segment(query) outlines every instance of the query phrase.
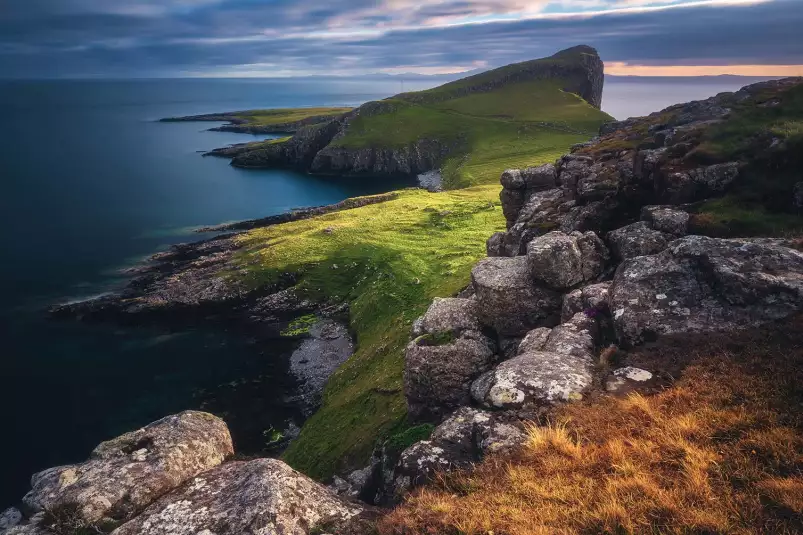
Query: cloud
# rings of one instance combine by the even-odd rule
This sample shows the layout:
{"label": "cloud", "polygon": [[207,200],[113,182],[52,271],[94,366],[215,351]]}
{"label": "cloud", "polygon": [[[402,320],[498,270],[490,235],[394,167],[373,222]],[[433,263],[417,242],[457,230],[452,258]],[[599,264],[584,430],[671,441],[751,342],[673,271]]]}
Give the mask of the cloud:
{"label": "cloud", "polygon": [[668,66],[803,65],[803,41],[798,37],[803,18],[799,0],[707,0],[688,2],[664,0],[330,0],[324,4],[307,0],[139,0],[126,2],[102,0],[17,0],[11,8],[0,11],[0,72],[12,77],[69,76],[150,76],[250,74],[276,75],[388,73],[403,72],[442,73],[482,65],[494,66],[548,55],[558,50],[581,43],[595,46],[613,69],[627,69]]}

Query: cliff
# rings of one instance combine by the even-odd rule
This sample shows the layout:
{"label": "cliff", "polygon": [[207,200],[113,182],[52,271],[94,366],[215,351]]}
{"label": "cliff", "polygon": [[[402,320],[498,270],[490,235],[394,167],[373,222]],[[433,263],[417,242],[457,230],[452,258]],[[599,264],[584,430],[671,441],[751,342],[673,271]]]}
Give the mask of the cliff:
{"label": "cliff", "polygon": [[[497,162],[504,155],[511,161],[521,161],[537,145],[554,140],[558,147],[571,138],[578,142],[594,133],[609,117],[599,111],[604,77],[602,63],[594,48],[579,46],[558,53],[551,57],[510,65],[425,91],[401,94],[381,101],[367,103],[328,122],[299,127],[292,138],[282,142],[238,148],[234,153],[232,165],[249,168],[285,166],[321,174],[382,176],[387,175],[413,176],[439,169],[444,175],[447,188],[489,182],[502,170]],[[231,156],[233,151],[219,148],[213,155]]]}

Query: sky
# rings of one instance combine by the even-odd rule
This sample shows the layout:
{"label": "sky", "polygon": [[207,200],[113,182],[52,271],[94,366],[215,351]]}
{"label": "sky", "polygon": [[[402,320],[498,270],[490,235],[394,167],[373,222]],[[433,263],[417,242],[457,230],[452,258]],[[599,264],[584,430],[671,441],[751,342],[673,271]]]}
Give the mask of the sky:
{"label": "sky", "polygon": [[803,75],[803,0],[244,0],[0,0],[0,78],[127,77],[259,77],[385,73],[445,74],[488,68],[545,56],[580,43],[595,47],[605,62],[608,74],[661,76],[665,75],[738,74],[757,76]]}

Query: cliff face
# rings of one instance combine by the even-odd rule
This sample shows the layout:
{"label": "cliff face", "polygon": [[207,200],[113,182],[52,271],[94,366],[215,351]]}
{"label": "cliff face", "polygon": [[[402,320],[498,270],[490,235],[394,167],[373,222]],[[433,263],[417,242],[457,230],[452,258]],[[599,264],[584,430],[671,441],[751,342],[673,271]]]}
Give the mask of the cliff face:
{"label": "cliff face", "polygon": [[[444,113],[444,103],[472,95],[487,94],[518,84],[541,81],[558,80],[561,90],[579,95],[595,108],[600,109],[603,88],[604,66],[596,51],[589,46],[577,46],[563,51],[551,57],[507,66],[451,83],[426,91],[401,94],[382,101],[368,103],[329,121],[299,128],[294,136],[285,142],[265,144],[253,147],[239,147],[235,150],[219,149],[210,154],[233,157],[232,165],[250,168],[285,166],[323,174],[416,175],[439,169],[449,157],[469,146],[466,133],[460,131],[444,133],[442,128],[431,129],[431,124],[446,123],[468,116],[464,112],[456,117]],[[521,110],[537,107],[538,96],[534,93],[521,103]],[[392,137],[397,128],[404,129],[405,138],[386,139],[380,134],[387,128]],[[411,120],[409,112],[412,107],[419,115]]]}

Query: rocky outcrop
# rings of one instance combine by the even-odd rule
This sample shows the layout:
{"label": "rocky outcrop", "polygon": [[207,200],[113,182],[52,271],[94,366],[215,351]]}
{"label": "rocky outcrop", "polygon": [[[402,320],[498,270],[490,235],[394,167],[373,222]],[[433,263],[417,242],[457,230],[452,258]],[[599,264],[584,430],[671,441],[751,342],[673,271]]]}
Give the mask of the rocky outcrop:
{"label": "rocky outcrop", "polygon": [[609,257],[608,249],[594,232],[581,233],[577,232],[568,235],[558,230],[533,239],[527,246],[527,264],[532,277],[537,283],[556,290],[565,290],[586,282],[592,281],[601,275]]}
{"label": "rocky outcrop", "polygon": [[666,251],[655,255],[634,258],[621,263],[612,284],[610,302],[617,333],[621,341],[630,345],[653,339],[660,334],[727,331],[755,326],[786,317],[803,308],[803,253],[782,246],[745,240],[728,240],[696,236],[688,236],[673,242]]}
{"label": "rocky outcrop", "polygon": [[0,514],[0,533],[7,535],[75,535],[79,533],[111,533],[115,535],[195,535],[202,534],[233,535],[267,533],[307,535],[322,525],[336,525],[362,513],[363,507],[339,498],[324,487],[275,459],[223,462],[233,455],[231,438],[224,422],[211,414],[189,411],[162,419],[141,429],[100,444],[86,463],[47,469],[32,478],[32,490],[23,498],[27,508],[36,514],[25,521],[15,508]]}
{"label": "rocky outcrop", "polygon": [[55,531],[63,532],[80,528],[108,530],[112,527],[133,518],[158,497],[172,490],[191,478],[218,465],[234,453],[228,429],[222,420],[206,413],[188,411],[156,422],[144,428],[101,444],[94,450],[89,460],[80,464],[53,468],[34,475],[32,479],[32,489],[24,498],[25,504],[34,512],[44,511],[52,520]]}
{"label": "rocky outcrop", "polygon": [[619,261],[640,256],[655,254],[665,249],[671,240],[675,239],[673,235],[650,228],[646,222],[640,221],[610,232],[606,237],[614,257]]}
{"label": "rocky outcrop", "polygon": [[306,117],[297,121],[269,124],[253,124],[247,112],[231,112],[225,113],[166,118],[160,122],[225,122],[229,124],[209,129],[213,131],[230,132],[250,134],[293,134],[304,127],[328,122],[332,120],[332,115],[323,115]]}
{"label": "rocky outcrop", "polygon": [[458,146],[459,142],[448,143],[435,139],[422,139],[400,147],[371,147],[355,148],[333,144],[327,146],[316,153],[309,167],[311,173],[350,175],[355,174],[412,176],[426,173],[439,168],[447,156]]}
{"label": "rocky outcrop", "polygon": [[111,535],[192,535],[211,533],[222,535],[277,533],[292,535],[307,535],[316,527],[332,522],[342,522],[358,514],[363,508],[341,500],[324,487],[292,469],[283,462],[272,459],[230,462],[199,475],[180,488],[162,497],[134,519],[113,531]]}

